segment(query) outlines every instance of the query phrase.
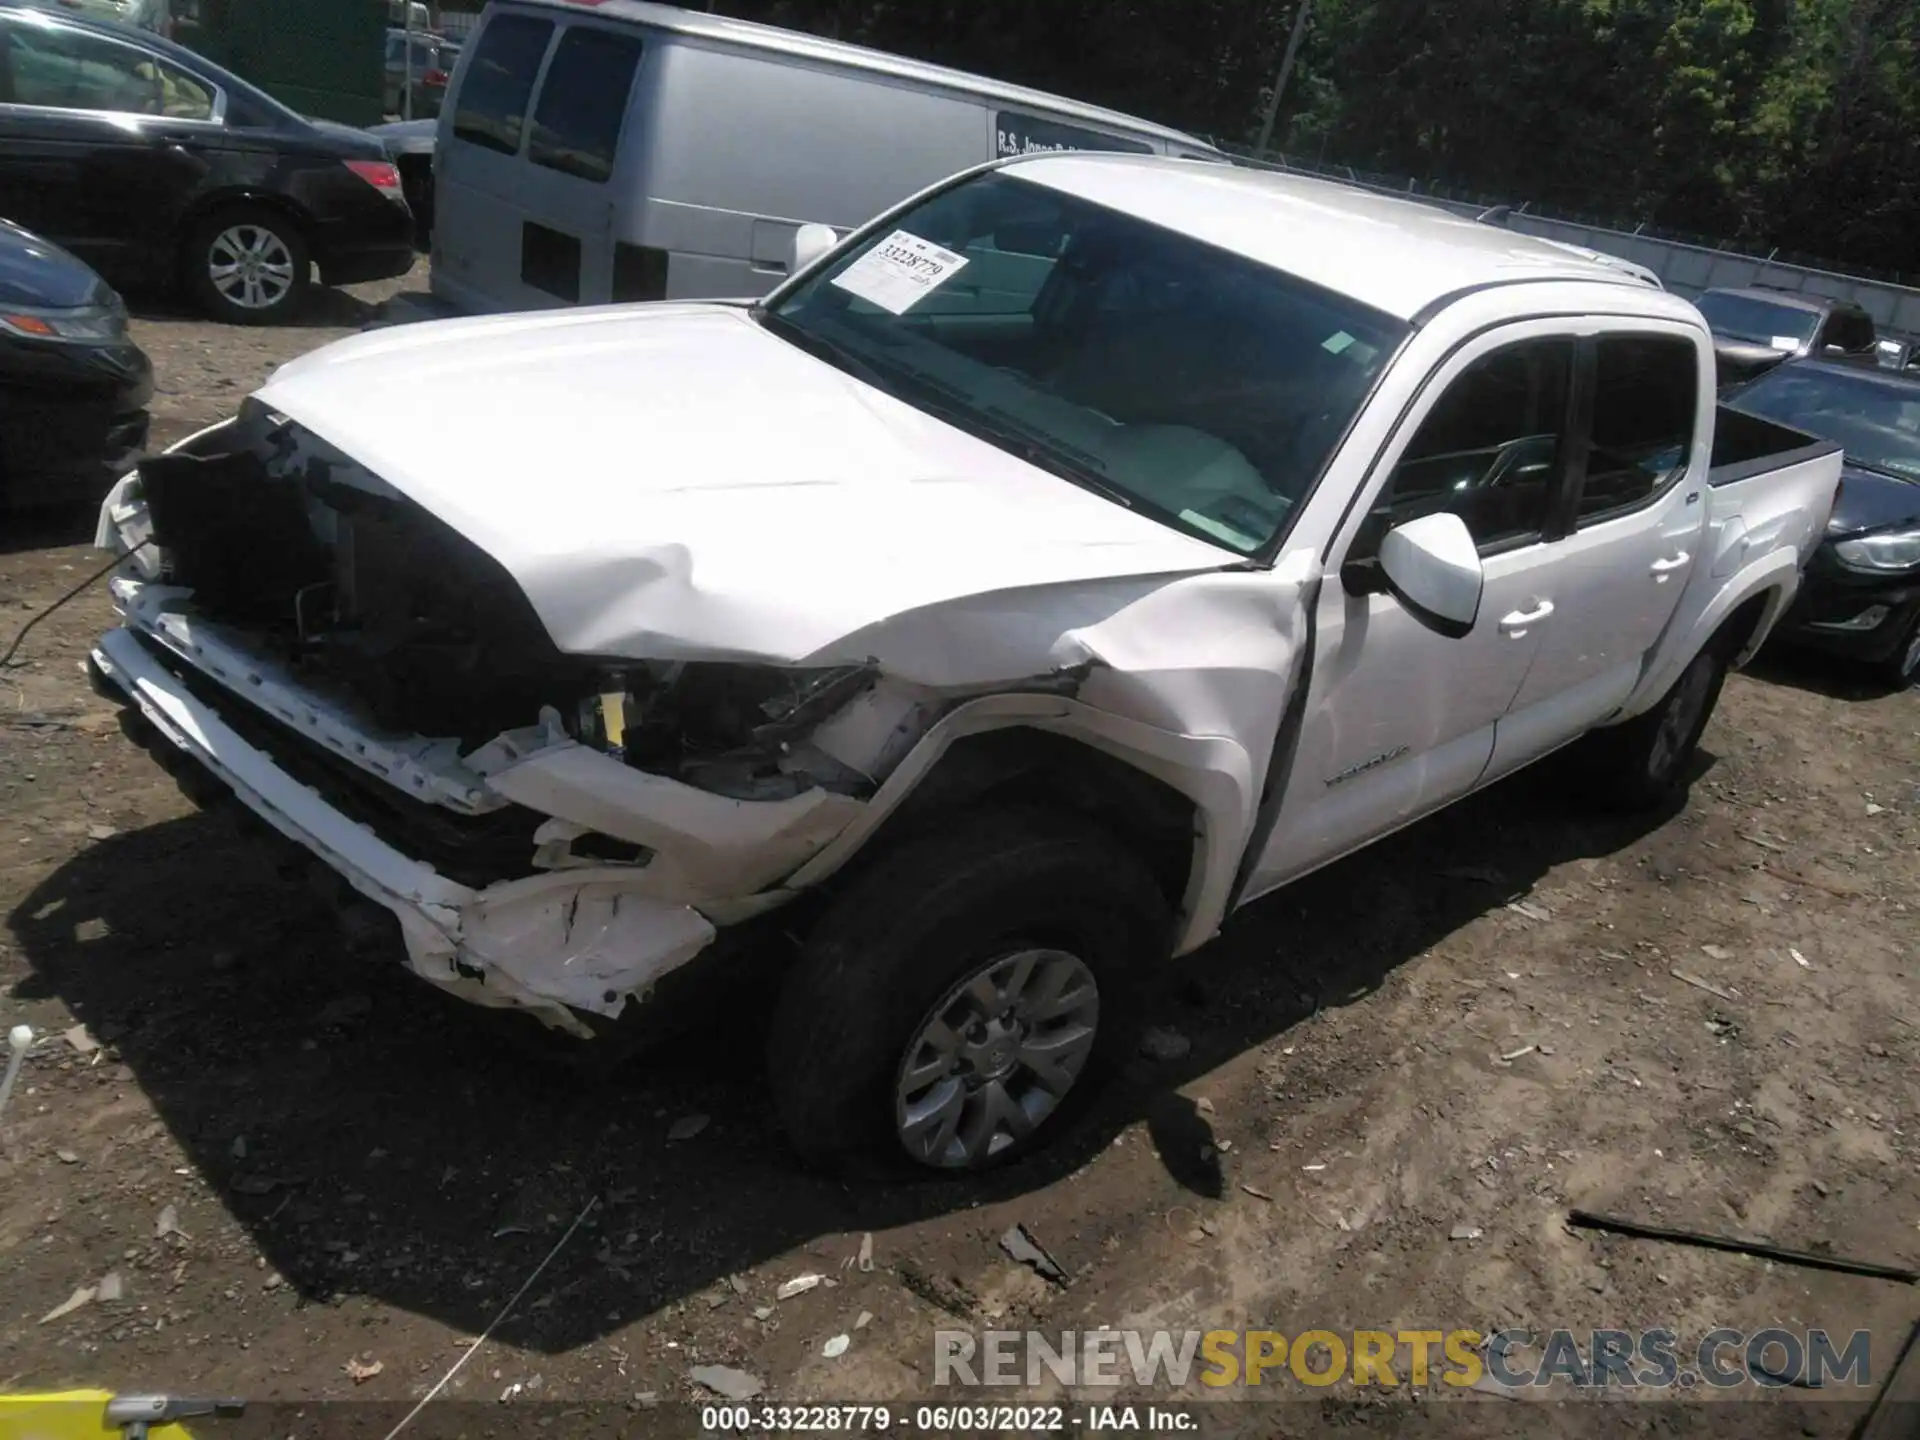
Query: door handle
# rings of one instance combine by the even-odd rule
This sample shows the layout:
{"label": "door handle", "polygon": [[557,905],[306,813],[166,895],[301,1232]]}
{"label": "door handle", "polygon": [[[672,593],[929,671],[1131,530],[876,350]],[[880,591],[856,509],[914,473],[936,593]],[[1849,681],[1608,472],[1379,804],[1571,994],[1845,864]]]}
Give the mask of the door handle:
{"label": "door handle", "polygon": [[1650,567],[1650,572],[1659,583],[1664,583],[1669,575],[1686,567],[1691,559],[1688,552],[1682,551],[1673,556],[1655,561]]}
{"label": "door handle", "polygon": [[1502,632],[1516,639],[1524,637],[1531,627],[1547,619],[1554,613],[1555,607],[1551,601],[1540,601],[1533,610],[1525,611],[1515,611],[1503,617],[1498,624]]}

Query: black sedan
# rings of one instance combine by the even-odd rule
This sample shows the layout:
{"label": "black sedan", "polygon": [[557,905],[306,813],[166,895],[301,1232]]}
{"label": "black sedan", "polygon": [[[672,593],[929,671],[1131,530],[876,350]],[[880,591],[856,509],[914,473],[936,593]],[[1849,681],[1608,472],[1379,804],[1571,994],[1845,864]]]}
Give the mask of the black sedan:
{"label": "black sedan", "polygon": [[149,359],[128,336],[126,310],[119,296],[92,270],[70,254],[16,226],[0,221],[0,505],[17,510],[70,501],[99,501],[114,478],[127,469],[146,442],[153,377]]}
{"label": "black sedan", "polygon": [[1731,406],[1842,444],[1845,453],[1843,478],[1824,540],[1807,566],[1800,593],[1780,632],[1786,641],[1840,653],[1870,664],[1891,685],[1904,689],[1920,677],[1920,376],[1811,360],[1798,360],[1772,370],[1727,397]]}
{"label": "black sedan", "polygon": [[297,310],[315,267],[326,284],[356,283],[401,275],[413,264],[412,225],[396,169],[380,141],[362,131],[305,119],[231,73],[156,35],[0,0],[0,214],[66,246],[124,290],[178,284],[215,318],[244,324],[280,320]]}

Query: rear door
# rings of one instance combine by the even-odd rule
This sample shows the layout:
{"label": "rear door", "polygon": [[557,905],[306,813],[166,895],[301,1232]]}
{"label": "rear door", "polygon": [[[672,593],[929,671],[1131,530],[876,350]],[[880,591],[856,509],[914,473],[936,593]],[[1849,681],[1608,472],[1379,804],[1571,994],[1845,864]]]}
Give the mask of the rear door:
{"label": "rear door", "polygon": [[580,22],[561,24],[539,16],[503,11],[488,20],[462,72],[436,166],[435,265],[446,264],[451,278],[478,291],[480,304],[514,309],[609,301],[614,297],[614,181],[634,83],[645,51],[645,36],[637,27]]}
{"label": "rear door", "polygon": [[1613,321],[1579,343],[1579,424],[1569,498],[1556,520],[1550,615],[1541,622],[1542,643],[1508,717],[1500,723],[1490,777],[1516,768],[1579,735],[1611,715],[1633,693],[1643,666],[1674,615],[1693,569],[1700,563],[1706,511],[1704,437],[1710,435],[1711,357],[1687,328],[1648,321]]}
{"label": "rear door", "polygon": [[55,17],[17,13],[0,16],[0,213],[52,239],[120,282],[150,274],[165,237],[207,169],[197,150],[221,139],[224,95],[136,44],[61,24]]}

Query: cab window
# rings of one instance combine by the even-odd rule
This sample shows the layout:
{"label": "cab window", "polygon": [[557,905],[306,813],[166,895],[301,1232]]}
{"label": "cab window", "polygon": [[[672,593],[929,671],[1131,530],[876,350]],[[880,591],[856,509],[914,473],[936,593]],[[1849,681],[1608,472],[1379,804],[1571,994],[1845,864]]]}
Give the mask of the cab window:
{"label": "cab window", "polygon": [[1454,513],[1463,520],[1483,555],[1541,538],[1565,470],[1574,340],[1555,337],[1516,343],[1481,357],[1454,379],[1420,424],[1369,515],[1351,559],[1371,559],[1388,530],[1433,513]]}
{"label": "cab window", "polygon": [[1579,527],[1636,509],[1661,494],[1685,471],[1693,437],[1700,384],[1696,350],[1692,341],[1678,336],[1607,335],[1596,342],[1592,440],[1575,516]]}

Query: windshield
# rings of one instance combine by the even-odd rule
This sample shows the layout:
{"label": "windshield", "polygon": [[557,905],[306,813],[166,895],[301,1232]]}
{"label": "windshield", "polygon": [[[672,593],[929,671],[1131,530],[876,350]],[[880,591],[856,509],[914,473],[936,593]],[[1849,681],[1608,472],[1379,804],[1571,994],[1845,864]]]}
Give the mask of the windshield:
{"label": "windshield", "polygon": [[1772,371],[1738,392],[1729,402],[1737,408],[1841,444],[1848,463],[1909,479],[1920,480],[1920,384],[1880,377],[1871,371],[1843,372],[1792,365]]}
{"label": "windshield", "polygon": [[1702,294],[1695,302],[1713,333],[1733,339],[1791,352],[1810,344],[1818,329],[1822,318],[1819,312],[1727,292],[1709,291]]}
{"label": "windshield", "polygon": [[1143,514],[1243,555],[1257,553],[1281,535],[1408,327],[1298,279],[1089,202],[997,170],[946,189],[760,313],[771,331],[949,423]]}

